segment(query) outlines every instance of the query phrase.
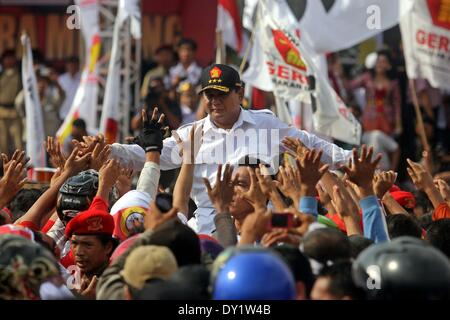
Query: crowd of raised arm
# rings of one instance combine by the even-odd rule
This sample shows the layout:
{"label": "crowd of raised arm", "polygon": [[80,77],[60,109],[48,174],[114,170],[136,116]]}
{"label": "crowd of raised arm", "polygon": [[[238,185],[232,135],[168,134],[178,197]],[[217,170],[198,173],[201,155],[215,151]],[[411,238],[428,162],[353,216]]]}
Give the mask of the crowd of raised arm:
{"label": "crowd of raised arm", "polygon": [[[86,137],[82,143],[78,142],[67,159],[61,151],[61,146],[49,136],[46,149],[56,171],[48,186],[36,197],[25,178],[25,171],[28,161],[23,151],[18,150],[10,157],[2,155],[4,176],[0,180],[0,277],[11,279],[0,287],[0,299],[324,299],[360,299],[371,297],[364,286],[371,275],[364,270],[368,261],[386,269],[379,257],[390,252],[404,252],[412,262],[417,261],[416,270],[407,270],[415,277],[434,283],[433,270],[421,270],[422,256],[435,261],[434,267],[444,279],[431,290],[441,298],[448,297],[450,244],[450,187],[444,179],[435,179],[421,164],[408,160],[408,172],[417,190],[402,190],[395,184],[396,172],[376,169],[382,157],[364,145],[358,150],[354,149],[349,163],[335,170],[321,162],[323,150],[308,149],[298,138],[287,137],[282,141],[287,150],[275,175],[269,175],[268,164],[249,155],[240,160],[237,166],[218,164],[215,181],[204,178],[204,190],[214,207],[215,230],[210,234],[197,234],[191,226],[196,220],[190,198],[197,157],[203,141],[203,125],[193,125],[186,140],[174,133],[182,163],[173,189],[160,190],[160,156],[166,131],[163,114],[159,117],[156,108],[151,116],[142,111],[142,131],[130,141],[145,153],[145,163],[140,166],[125,157],[114,157],[114,145],[107,144],[102,135]],[[31,273],[37,260],[42,260],[45,272],[26,277],[10,266],[19,263]],[[394,277],[392,297],[396,297],[411,283]],[[30,205],[26,210],[18,214],[16,198],[20,196]],[[223,274],[231,264],[241,280],[234,281]],[[428,297],[430,288],[420,285],[411,295]],[[392,255],[401,266],[403,257]],[[137,183],[133,178],[140,171]],[[27,201],[33,192],[34,201]],[[424,199],[419,201],[413,193]]]}

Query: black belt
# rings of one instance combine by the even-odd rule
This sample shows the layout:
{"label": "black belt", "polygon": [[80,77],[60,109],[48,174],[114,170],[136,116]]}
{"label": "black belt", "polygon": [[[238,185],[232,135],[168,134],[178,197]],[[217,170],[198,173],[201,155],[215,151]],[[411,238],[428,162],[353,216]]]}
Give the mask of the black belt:
{"label": "black belt", "polygon": [[0,108],[2,108],[11,109],[15,107],[14,103],[12,104],[0,104]]}

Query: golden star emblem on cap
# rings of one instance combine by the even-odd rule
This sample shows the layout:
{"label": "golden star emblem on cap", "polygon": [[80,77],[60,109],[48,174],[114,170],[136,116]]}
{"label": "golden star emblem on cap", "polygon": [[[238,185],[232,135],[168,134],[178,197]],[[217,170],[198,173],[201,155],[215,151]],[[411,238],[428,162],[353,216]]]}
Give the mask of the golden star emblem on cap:
{"label": "golden star emblem on cap", "polygon": [[213,78],[220,78],[222,72],[216,65],[214,68],[210,70],[210,77]]}

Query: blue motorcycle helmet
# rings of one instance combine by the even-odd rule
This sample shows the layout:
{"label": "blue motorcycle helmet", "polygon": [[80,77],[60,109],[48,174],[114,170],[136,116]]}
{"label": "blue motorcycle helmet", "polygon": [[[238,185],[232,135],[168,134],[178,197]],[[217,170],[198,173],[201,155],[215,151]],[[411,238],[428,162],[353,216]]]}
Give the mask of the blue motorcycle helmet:
{"label": "blue motorcycle helmet", "polygon": [[215,300],[294,300],[296,296],[295,280],[289,268],[282,259],[275,253],[263,248],[247,247],[230,248],[221,253],[214,262],[213,266],[211,284],[212,298]]}

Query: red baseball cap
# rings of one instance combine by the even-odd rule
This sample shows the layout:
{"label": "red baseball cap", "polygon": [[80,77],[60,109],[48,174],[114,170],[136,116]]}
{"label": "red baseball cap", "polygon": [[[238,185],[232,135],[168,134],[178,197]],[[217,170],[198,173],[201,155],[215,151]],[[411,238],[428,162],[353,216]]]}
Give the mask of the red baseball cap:
{"label": "red baseball cap", "polygon": [[415,208],[416,204],[416,200],[413,194],[409,192],[405,191],[393,191],[395,192],[391,192],[392,197],[402,206],[406,208],[411,209]]}

